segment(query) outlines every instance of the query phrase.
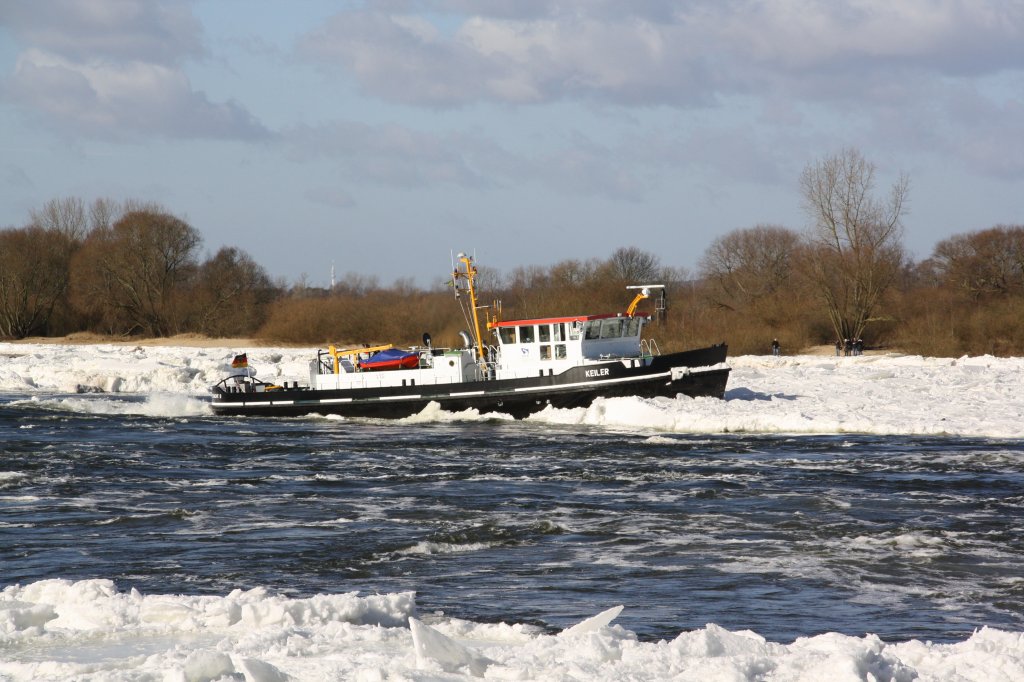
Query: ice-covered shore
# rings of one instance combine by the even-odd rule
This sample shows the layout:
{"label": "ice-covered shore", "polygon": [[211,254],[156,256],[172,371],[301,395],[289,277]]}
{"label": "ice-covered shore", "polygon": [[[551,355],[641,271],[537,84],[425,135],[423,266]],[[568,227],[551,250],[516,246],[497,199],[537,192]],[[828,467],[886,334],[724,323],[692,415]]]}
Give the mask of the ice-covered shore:
{"label": "ice-covered shore", "polygon": [[993,682],[1024,679],[1024,635],[986,628],[953,645],[923,642],[887,643],[873,635],[854,637],[834,633],[802,638],[788,644],[770,642],[750,631],[731,632],[714,625],[683,633],[671,641],[643,642],[613,622],[622,607],[614,607],[558,634],[548,634],[524,625],[479,624],[427,614],[417,616],[413,593],[365,596],[342,594],[291,600],[262,590],[236,591],[222,597],[145,595],[134,590],[124,593],[108,580],[46,580],[23,586],[9,586],[0,593],[0,678],[18,682],[48,680],[152,680],[277,682],[284,680],[640,680],[691,680],[733,682],[764,680],[894,681],[933,680]]}
{"label": "ice-covered shore", "polygon": [[[588,410],[550,410],[532,418],[552,423],[580,423],[676,432],[847,433],[953,435],[1011,438],[1024,437],[1024,359],[991,357],[933,358],[893,354],[852,357],[810,356],[741,356],[729,359],[732,370],[725,401],[709,399],[643,400],[629,398],[600,401]],[[18,344],[0,344],[0,392],[34,395],[98,392],[147,394],[149,402],[110,404],[57,397],[67,409],[142,410],[149,414],[202,414],[208,409],[198,398],[206,395],[208,387],[228,374],[233,355],[245,351],[262,379],[308,382],[308,365],[316,349],[276,348],[205,348],[160,346]]]}

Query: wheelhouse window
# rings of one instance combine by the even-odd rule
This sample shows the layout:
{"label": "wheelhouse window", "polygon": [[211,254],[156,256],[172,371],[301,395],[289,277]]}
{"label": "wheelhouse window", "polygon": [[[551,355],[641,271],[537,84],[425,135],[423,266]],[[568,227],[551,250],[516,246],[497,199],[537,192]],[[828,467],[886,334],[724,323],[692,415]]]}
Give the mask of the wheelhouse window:
{"label": "wheelhouse window", "polygon": [[622,335],[622,328],[624,320],[620,318],[609,319],[603,320],[601,327],[601,339],[620,338]]}
{"label": "wheelhouse window", "polygon": [[540,360],[551,360],[551,345],[540,345]]}
{"label": "wheelhouse window", "polygon": [[555,359],[564,359],[567,357],[566,348],[566,344],[555,344]]}
{"label": "wheelhouse window", "polygon": [[557,343],[557,341],[566,341],[565,323],[557,323],[553,326],[554,328],[554,339]]}
{"label": "wheelhouse window", "polygon": [[584,338],[587,340],[599,339],[601,334],[601,320],[586,321],[585,328],[585,334]]}
{"label": "wheelhouse window", "polygon": [[642,321],[642,317],[632,317],[629,321],[628,327],[628,331],[626,335],[632,337],[638,336],[640,333]]}
{"label": "wheelhouse window", "polygon": [[516,329],[513,327],[502,327],[498,329],[500,338],[502,344],[514,344],[516,341]]}
{"label": "wheelhouse window", "polygon": [[551,325],[548,324],[538,325],[538,338],[539,342],[543,343],[547,343],[551,341]]}
{"label": "wheelhouse window", "polygon": [[582,323],[578,321],[571,323],[569,330],[569,340],[574,341],[579,340],[582,332]]}
{"label": "wheelhouse window", "polygon": [[532,325],[519,326],[519,343],[532,343],[536,341],[535,332],[535,327]]}

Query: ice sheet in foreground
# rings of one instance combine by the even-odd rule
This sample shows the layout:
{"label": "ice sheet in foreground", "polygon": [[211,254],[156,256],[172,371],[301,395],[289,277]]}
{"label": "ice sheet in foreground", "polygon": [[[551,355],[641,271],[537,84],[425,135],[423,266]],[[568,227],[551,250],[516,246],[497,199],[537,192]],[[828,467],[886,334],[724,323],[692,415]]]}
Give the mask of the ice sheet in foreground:
{"label": "ice sheet in foreground", "polygon": [[[898,355],[850,357],[812,356],[741,356],[728,360],[732,368],[725,399],[651,399],[623,398],[600,400],[588,409],[547,410],[529,419],[549,423],[594,425],[671,433],[860,433],[890,435],[944,435],[1013,438],[1024,438],[1024,359],[985,356],[954,359]],[[230,372],[231,358],[244,349],[263,379],[275,381],[308,381],[308,361],[316,349],[272,348],[193,348],[156,346],[13,344],[0,343],[0,392],[21,394],[90,393],[76,402],[62,396],[63,405],[49,404],[56,409],[111,411],[168,417],[208,414],[208,408],[195,398]],[[470,411],[453,415],[429,408],[413,419],[418,422],[492,419]],[[145,401],[112,405],[103,395],[144,394]],[[169,396],[181,396],[177,405]]]}
{"label": "ice sheet in foreground", "polygon": [[613,623],[622,607],[612,608],[558,634],[546,634],[531,626],[475,623],[433,615],[417,618],[413,593],[361,596],[351,593],[291,600],[261,589],[234,591],[225,596],[143,595],[136,591],[122,592],[107,580],[49,580],[5,588],[0,595],[0,678],[14,682],[56,680],[187,680],[191,681],[244,680],[251,682],[396,679],[441,680],[499,679],[504,680],[653,680],[668,679],[714,681],[795,680],[842,682],[848,680],[926,680],[963,682],[1024,679],[1024,638],[1022,634],[984,628],[962,643],[940,644],[921,642],[888,643],[873,635],[854,637],[833,633],[799,639],[789,644],[770,642],[750,631],[731,632],[715,625],[679,634],[673,641],[639,642],[633,633]]}

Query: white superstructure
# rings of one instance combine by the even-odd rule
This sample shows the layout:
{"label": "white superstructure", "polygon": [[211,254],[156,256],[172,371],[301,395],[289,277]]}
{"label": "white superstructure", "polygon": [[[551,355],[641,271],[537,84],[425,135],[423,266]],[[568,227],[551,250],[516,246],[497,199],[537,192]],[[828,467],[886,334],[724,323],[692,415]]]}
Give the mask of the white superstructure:
{"label": "white superstructure", "polygon": [[641,339],[642,329],[648,318],[644,316],[599,315],[533,319],[492,323],[491,328],[496,332],[498,344],[495,355],[495,378],[501,379],[558,374],[574,366],[613,359],[640,358],[644,355]]}

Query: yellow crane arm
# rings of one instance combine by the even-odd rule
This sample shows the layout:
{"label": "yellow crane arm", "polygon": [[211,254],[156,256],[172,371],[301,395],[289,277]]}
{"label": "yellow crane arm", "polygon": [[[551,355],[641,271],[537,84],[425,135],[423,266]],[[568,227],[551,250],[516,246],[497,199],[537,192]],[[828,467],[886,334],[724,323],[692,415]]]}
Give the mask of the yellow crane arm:
{"label": "yellow crane arm", "polygon": [[640,301],[649,297],[651,292],[645,287],[638,292],[626,310],[626,315],[630,317],[633,316]]}
{"label": "yellow crane arm", "polygon": [[342,357],[353,356],[365,353],[371,353],[392,348],[394,344],[385,344],[376,346],[350,349],[337,350],[334,345],[329,346],[329,352],[334,360],[334,373],[339,375],[340,369],[340,360]]}

